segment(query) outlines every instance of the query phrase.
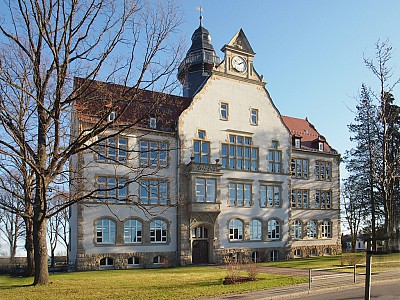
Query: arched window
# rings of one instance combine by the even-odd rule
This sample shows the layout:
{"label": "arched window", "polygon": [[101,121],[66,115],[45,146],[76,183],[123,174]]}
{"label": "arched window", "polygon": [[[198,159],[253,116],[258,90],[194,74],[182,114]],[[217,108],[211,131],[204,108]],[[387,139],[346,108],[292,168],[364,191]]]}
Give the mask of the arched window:
{"label": "arched window", "polygon": [[260,221],[258,220],[252,220],[249,225],[250,227],[250,240],[261,240],[262,236],[262,225]]}
{"label": "arched window", "polygon": [[140,259],[138,257],[132,256],[134,257],[129,257],[128,260],[128,266],[136,266],[140,265]]}
{"label": "arched window", "polygon": [[142,224],[139,220],[132,219],[127,221],[124,224],[124,242],[127,243],[141,243],[142,241]]}
{"label": "arched window", "polygon": [[162,256],[158,255],[158,256],[153,257],[153,264],[163,264],[165,262],[165,258]]}
{"label": "arched window", "polygon": [[273,240],[280,239],[280,224],[278,220],[273,219],[269,221],[268,222],[268,238]]}
{"label": "arched window", "polygon": [[310,251],[310,256],[317,256],[317,249],[316,248],[312,248]]}
{"label": "arched window", "polygon": [[325,248],[324,251],[325,255],[331,255],[331,248]]}
{"label": "arched window", "polygon": [[243,239],[243,223],[241,220],[237,219],[234,219],[230,221],[229,226],[229,237],[230,241],[242,241]]}
{"label": "arched window", "polygon": [[166,243],[167,241],[167,223],[162,220],[154,220],[154,221],[150,223],[150,239],[151,243]]}
{"label": "arched window", "polygon": [[331,238],[332,236],[331,231],[332,233],[332,226],[330,221],[326,220],[322,222],[321,227],[321,237],[324,238]]}
{"label": "arched window", "polygon": [[116,230],[115,222],[111,220],[107,219],[102,219],[97,222],[96,227],[96,242],[99,244],[115,244]]}
{"label": "arched window", "polygon": [[302,257],[302,253],[301,249],[295,249],[294,253],[294,257],[298,258],[301,257]]}
{"label": "arched window", "polygon": [[105,257],[100,260],[100,267],[112,267],[114,264],[114,260],[110,257]]}
{"label": "arched window", "polygon": [[306,225],[307,235],[308,238],[313,238],[313,239],[317,238],[317,223],[314,221],[308,221]]}
{"label": "arched window", "polygon": [[298,220],[294,220],[292,224],[292,238],[295,239],[302,239],[302,222]]}
{"label": "arched window", "polygon": [[277,250],[272,250],[270,254],[270,259],[271,261],[275,261],[279,260],[279,251]]}

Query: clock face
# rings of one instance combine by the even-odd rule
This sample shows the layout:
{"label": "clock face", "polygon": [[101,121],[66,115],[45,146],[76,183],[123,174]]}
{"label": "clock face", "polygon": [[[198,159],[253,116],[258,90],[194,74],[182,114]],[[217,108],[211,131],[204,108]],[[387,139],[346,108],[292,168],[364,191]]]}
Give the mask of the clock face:
{"label": "clock face", "polygon": [[234,56],[232,60],[232,65],[235,70],[239,72],[243,72],[245,71],[247,66],[246,62],[243,58],[239,56]]}

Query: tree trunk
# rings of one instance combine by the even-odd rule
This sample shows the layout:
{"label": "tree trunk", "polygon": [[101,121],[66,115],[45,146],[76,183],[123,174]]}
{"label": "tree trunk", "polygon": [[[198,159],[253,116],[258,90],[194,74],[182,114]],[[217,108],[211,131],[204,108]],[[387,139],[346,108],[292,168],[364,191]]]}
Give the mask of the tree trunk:
{"label": "tree trunk", "polygon": [[25,248],[25,249],[27,253],[27,259],[26,264],[27,262],[27,268],[25,272],[25,276],[34,276],[35,269],[34,258],[34,254],[33,233],[33,229],[32,220],[29,218],[24,218],[26,231]]}
{"label": "tree trunk", "polygon": [[35,215],[33,223],[33,232],[34,250],[35,272],[34,281],[33,285],[43,285],[48,283],[48,279],[49,275],[48,270],[48,257],[46,237],[46,219],[40,216],[36,216],[36,209],[35,211]]}

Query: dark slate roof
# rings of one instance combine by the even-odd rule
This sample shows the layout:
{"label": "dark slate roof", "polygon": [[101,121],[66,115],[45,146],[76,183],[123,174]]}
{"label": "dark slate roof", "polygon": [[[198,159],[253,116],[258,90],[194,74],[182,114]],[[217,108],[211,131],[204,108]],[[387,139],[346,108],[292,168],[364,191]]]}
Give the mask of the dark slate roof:
{"label": "dark slate roof", "polygon": [[211,37],[208,30],[201,25],[193,32],[191,40],[192,40],[192,44],[187,53],[190,54],[188,53],[194,52],[200,50],[205,50],[214,51],[214,49],[211,43]]}
{"label": "dark slate roof", "polygon": [[120,118],[114,123],[124,125],[132,124],[136,128],[151,129],[149,126],[149,117],[156,117],[157,121],[157,125],[156,130],[168,132],[172,132],[176,131],[176,123],[181,113],[190,105],[192,98],[183,97],[157,92],[139,89],[116,84],[90,80],[86,80],[81,78],[74,78],[75,91],[77,88],[79,93],[75,100],[78,119],[85,122],[96,122],[103,117],[106,121],[110,111],[115,111]]}

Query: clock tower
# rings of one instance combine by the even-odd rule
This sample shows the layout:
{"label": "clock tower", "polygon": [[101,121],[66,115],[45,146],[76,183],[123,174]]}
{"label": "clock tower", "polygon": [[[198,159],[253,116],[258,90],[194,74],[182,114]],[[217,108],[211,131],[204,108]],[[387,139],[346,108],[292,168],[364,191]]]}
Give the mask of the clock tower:
{"label": "clock tower", "polygon": [[225,55],[224,63],[217,70],[229,76],[230,75],[244,79],[252,80],[261,81],[261,77],[257,74],[253,66],[253,60],[255,53],[252,48],[243,30],[241,28],[231,40],[228,44],[224,45],[221,50]]}

